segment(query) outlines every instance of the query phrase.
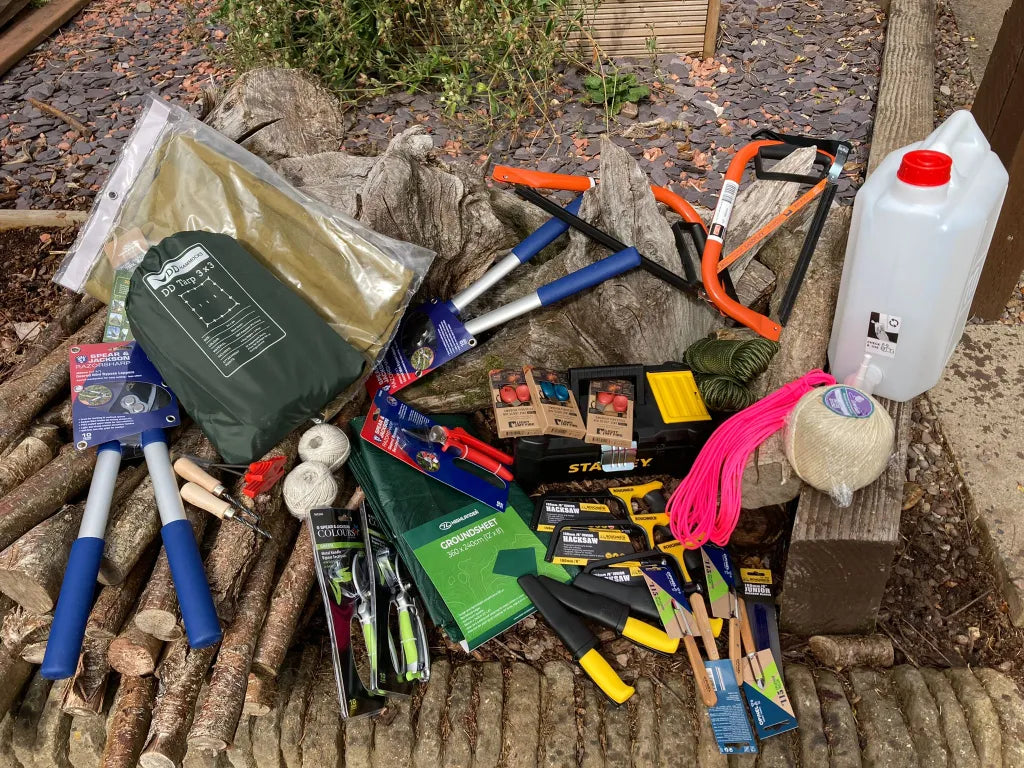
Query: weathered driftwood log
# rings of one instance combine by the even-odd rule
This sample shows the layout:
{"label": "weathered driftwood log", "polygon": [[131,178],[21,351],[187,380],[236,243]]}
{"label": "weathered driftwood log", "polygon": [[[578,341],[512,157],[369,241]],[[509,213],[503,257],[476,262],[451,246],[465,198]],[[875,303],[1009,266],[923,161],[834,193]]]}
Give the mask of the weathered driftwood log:
{"label": "weathered driftwood log", "polygon": [[[177,598],[165,550],[161,547],[153,572],[140,598],[134,620],[140,629],[164,641],[173,641],[182,636],[183,630],[179,622],[180,614]],[[197,541],[201,542],[211,515],[203,510],[186,503],[185,509]],[[216,455],[215,449],[204,436],[195,452],[200,458],[213,459]]]}
{"label": "weathered driftwood log", "polygon": [[16,712],[12,709],[14,719],[11,746],[14,756],[24,768],[33,768],[36,764],[36,742],[39,723],[53,683],[43,678],[37,669],[26,688]]}
{"label": "weathered driftwood log", "polygon": [[133,622],[129,621],[116,638],[112,639],[107,650],[108,661],[111,667],[124,677],[152,675],[156,669],[160,653],[164,646],[164,642],[140,630]]}
{"label": "weathered driftwood log", "polygon": [[886,635],[822,635],[812,636],[809,640],[809,646],[816,659],[824,666],[839,669],[857,666],[890,667],[894,664],[894,648],[891,640]]}
{"label": "weathered driftwood log", "polygon": [[200,649],[190,649],[186,638],[181,638],[170,645],[160,664],[159,672],[160,684],[147,739],[138,763],[145,768],[168,768],[180,766],[187,749],[187,736],[193,720],[196,701],[206,675],[217,651],[217,646]]}
{"label": "weathered driftwood log", "polygon": [[63,304],[54,318],[22,352],[17,364],[9,375],[8,380],[15,380],[28,372],[71,334],[78,330],[98,313],[105,318],[106,310],[101,302],[91,297],[76,294]]}
{"label": "weathered driftwood log", "polygon": [[[40,523],[0,553],[0,590],[31,611],[45,613],[52,611],[56,601],[70,549],[77,534],[84,508],[83,502],[67,508]],[[131,467],[119,475],[113,498],[116,505],[139,483],[145,467]]]}
{"label": "weathered driftwood log", "polygon": [[63,448],[58,456],[0,500],[0,551],[7,548],[33,527],[52,515],[63,505],[78,495],[89,483],[95,462],[96,455],[94,450],[80,452],[68,445]]}
{"label": "weathered driftwood log", "polygon": [[71,728],[69,736],[68,759],[73,768],[93,768],[100,765],[107,737],[106,730],[106,717],[102,715],[86,714],[88,715],[73,715],[71,723]]}
{"label": "weathered driftwood log", "polygon": [[22,440],[0,463],[0,498],[41,469],[54,458],[62,443],[58,426],[41,424],[30,428],[29,432]]}
{"label": "weathered driftwood log", "polygon": [[110,668],[107,658],[107,650],[110,640],[84,638],[82,651],[76,672],[63,686],[63,692],[61,700],[61,709],[71,715],[98,715],[102,710]]}
{"label": "weathered driftwood log", "polygon": [[[307,526],[303,525],[298,532],[292,551],[274,589],[252,664],[256,670],[270,676],[276,675],[290,645],[300,616],[315,578],[313,551]],[[363,490],[357,489],[345,506],[349,509],[357,509],[364,499]]]}
{"label": "weathered driftwood log", "polygon": [[77,344],[93,343],[101,338],[104,322],[104,315],[98,312],[87,324],[44,357],[40,362],[20,377],[0,385],[0,449],[6,448],[26,429],[41,409],[67,385],[69,370],[69,348]]}
{"label": "weathered driftwood log", "polygon": [[304,648],[292,683],[286,694],[282,696],[284,703],[280,721],[280,749],[287,766],[302,766],[306,718],[311,702],[314,680],[324,655],[330,660],[330,652],[323,644],[311,643]]}
{"label": "weathered driftwood log", "polygon": [[108,734],[99,768],[135,768],[145,741],[149,726],[156,696],[157,680],[152,677],[141,678],[129,675],[122,677],[109,717]]}
{"label": "weathered driftwood log", "polygon": [[[98,581],[105,585],[118,584],[126,578],[138,560],[159,534],[161,524],[149,473],[124,503],[112,507],[114,511],[108,524],[103,558]],[[173,445],[175,452],[192,453],[202,437],[198,427],[193,426],[185,431]]]}
{"label": "weathered driftwood log", "polygon": [[[277,539],[271,539],[261,550],[258,561],[248,576],[246,587],[241,596],[234,619],[224,635],[210,681],[200,705],[188,739],[189,748],[223,752],[231,742],[242,713],[252,656],[267,609],[267,603],[273,583],[280,547]],[[284,526],[279,524],[271,534],[282,537]]]}

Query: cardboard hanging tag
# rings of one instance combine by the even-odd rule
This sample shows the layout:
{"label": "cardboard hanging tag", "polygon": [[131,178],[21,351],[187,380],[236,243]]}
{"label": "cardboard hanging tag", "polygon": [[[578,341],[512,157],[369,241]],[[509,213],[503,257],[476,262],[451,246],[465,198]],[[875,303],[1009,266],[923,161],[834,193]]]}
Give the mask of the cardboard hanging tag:
{"label": "cardboard hanging tag", "polygon": [[717,697],[717,703],[708,710],[713,732],[720,751],[724,754],[744,754],[757,753],[758,749],[749,721],[731,659],[705,660],[705,667]]}
{"label": "cardboard hanging tag", "polygon": [[586,429],[573,392],[569,386],[565,373],[548,369],[525,366],[524,373],[527,385],[531,393],[531,398],[537,409],[538,418],[544,434],[581,439],[586,435]]}
{"label": "cardboard hanging tag", "polygon": [[549,550],[547,560],[555,564],[584,566],[591,562],[619,557],[634,553],[633,537],[622,526],[610,527],[599,525],[561,525],[556,526]]}
{"label": "cardboard hanging tag", "polygon": [[571,522],[583,515],[589,516],[596,515],[612,515],[611,511],[607,504],[580,498],[569,498],[545,495],[540,498],[536,505],[533,526],[537,532],[553,532],[558,524],[565,522]]}
{"label": "cardboard hanging tag", "polygon": [[595,380],[590,382],[586,408],[587,416],[585,442],[592,444],[629,448],[633,446],[633,425],[635,398],[635,387],[633,383],[623,379]]}
{"label": "cardboard hanging tag", "polygon": [[523,369],[498,369],[489,371],[489,381],[491,392],[491,401],[494,413],[497,433],[501,439],[541,435],[543,431],[524,373]]}
{"label": "cardboard hanging tag", "polygon": [[707,587],[707,597],[711,614],[715,618],[727,619],[733,616],[733,602],[730,596],[730,588],[735,582],[730,559],[725,551],[717,547],[705,546],[700,549],[704,570],[704,575]]}
{"label": "cardboard hanging tag", "polygon": [[672,569],[663,565],[643,563],[640,569],[653,599],[661,621],[669,638],[678,639],[694,634],[694,624],[687,602],[687,598]]}
{"label": "cardboard hanging tag", "polygon": [[762,739],[781,734],[799,727],[798,723],[785,687],[781,673],[770,650],[764,649],[755,653],[752,661],[750,657],[744,657],[741,661],[743,673],[743,690],[748,703],[758,737]]}

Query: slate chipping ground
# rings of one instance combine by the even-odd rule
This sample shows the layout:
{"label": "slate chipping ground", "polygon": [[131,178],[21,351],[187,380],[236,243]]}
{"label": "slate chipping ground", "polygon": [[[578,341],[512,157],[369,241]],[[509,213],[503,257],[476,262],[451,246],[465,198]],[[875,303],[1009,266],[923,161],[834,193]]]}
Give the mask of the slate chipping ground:
{"label": "slate chipping ground", "polygon": [[[678,183],[689,200],[712,207],[728,157],[758,127],[818,134],[836,128],[858,146],[842,190],[847,201],[863,173],[882,48],[882,16],[873,2],[724,2],[718,59],[710,63],[664,55],[628,64],[653,91],[635,119],[611,118],[578,100],[581,72],[566,71],[549,122],[526,123],[515,136],[488,143],[479,135],[441,117],[431,96],[399,94],[380,97],[353,110],[344,150],[371,153],[412,122],[428,125],[442,160],[483,164],[501,158],[547,170],[593,171],[599,160],[589,149],[606,130],[632,151],[655,183]],[[1024,765],[1024,708],[1010,678],[1022,680],[1022,634],[1007,622],[975,545],[955,475],[926,399],[915,406],[901,547],[880,622],[906,662],[937,665],[989,664],[1001,671],[858,670],[844,675],[791,663],[786,676],[802,727],[798,733],[767,741],[757,766],[807,764],[870,765]],[[487,650],[490,661],[470,666],[440,661],[431,685],[410,703],[397,706],[377,723],[353,723],[340,738],[330,711],[305,721],[307,730],[296,733],[276,718],[244,718],[229,759],[234,766],[341,764],[385,766],[526,765],[753,765],[718,755],[706,724],[698,722],[691,682],[679,665],[643,664],[636,698],[620,710],[605,705],[535,626],[526,628],[532,642]],[[0,80],[0,207],[87,209],[129,132],[145,91],[153,90],[197,113],[199,89],[225,83],[232,74],[213,56],[224,31],[205,27],[209,4],[96,2]],[[45,287],[71,236],[68,232],[32,232],[34,259],[4,259],[4,323],[45,319],[53,297]],[[972,84],[959,66],[964,54],[950,12],[940,3],[937,114],[970,101]],[[51,727],[67,736],[60,764],[88,765],[95,752],[96,723],[56,714]],[[29,94],[75,116],[93,131],[83,138],[22,100]],[[308,681],[280,694],[290,712],[307,704],[314,684],[330,679],[322,663]],[[1021,322],[1020,286],[1003,322]],[[190,754],[187,764],[208,764],[200,755]],[[13,240],[0,240],[0,251],[12,247]]]}

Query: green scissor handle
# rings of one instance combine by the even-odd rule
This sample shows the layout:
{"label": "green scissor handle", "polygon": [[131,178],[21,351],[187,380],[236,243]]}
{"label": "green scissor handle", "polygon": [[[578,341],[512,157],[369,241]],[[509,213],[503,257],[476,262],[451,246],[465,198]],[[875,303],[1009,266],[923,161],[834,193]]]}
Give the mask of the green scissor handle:
{"label": "green scissor handle", "polygon": [[376,634],[375,629],[370,622],[361,620],[361,624],[362,632],[367,651],[371,659],[376,659]]}
{"label": "green scissor handle", "polygon": [[398,607],[398,613],[400,641],[408,679],[418,679],[422,673],[408,671],[416,668],[419,663],[418,647],[416,634],[413,626],[411,613],[408,607]]}

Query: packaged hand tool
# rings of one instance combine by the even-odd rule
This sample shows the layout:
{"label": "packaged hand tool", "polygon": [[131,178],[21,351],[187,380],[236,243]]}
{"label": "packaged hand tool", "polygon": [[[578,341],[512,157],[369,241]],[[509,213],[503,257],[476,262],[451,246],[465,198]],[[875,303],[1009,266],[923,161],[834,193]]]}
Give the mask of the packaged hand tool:
{"label": "packaged hand tool", "polygon": [[572,437],[545,435],[519,437],[515,447],[517,481],[529,490],[541,484],[612,477],[618,474],[637,476],[657,474],[678,475],[690,466],[717,423],[704,406],[692,374],[681,362],[653,366],[630,365],[569,369],[566,390],[578,402],[587,402],[592,382],[615,380],[627,382],[635,393],[632,404],[633,422],[630,445],[592,444]]}
{"label": "packaged hand tool", "polygon": [[505,510],[512,476],[507,465],[512,463],[512,457],[474,438],[461,428],[448,429],[391,396],[385,388],[375,395],[360,433],[362,439],[411,467],[497,510]]}
{"label": "packaged hand tool", "polygon": [[658,652],[671,655],[678,649],[679,639],[670,637],[665,631],[643,621],[630,617],[629,607],[614,600],[589,593],[574,586],[556,581],[545,576],[538,577],[544,587],[563,605],[576,613],[612,629],[617,633],[637,644]]}
{"label": "packaged hand tool", "polygon": [[712,545],[705,545],[699,550],[703,563],[704,584],[706,585],[708,599],[711,609],[711,616],[729,621],[729,657],[733,664],[738,681],[743,679],[741,660],[740,618],[739,601],[736,589],[738,575],[735,570],[731,558],[725,549]]}
{"label": "packaged hand tool", "polygon": [[[107,423],[96,437],[77,413],[75,429],[87,441],[101,437],[106,440],[98,447],[96,464],[77,538],[72,545],[59,594],[41,671],[46,679],[61,679],[73,676],[77,668],[87,620],[91,609],[104,547],[104,539],[111,503],[123,452],[137,453],[139,443],[148,468],[162,525],[161,534],[176,591],[189,644],[196,649],[213,645],[221,640],[221,629],[192,528],[186,517],[170,461],[167,439],[163,429],[153,427],[148,409],[156,405],[157,399],[133,402],[122,416],[116,428]],[[93,365],[89,380],[106,384],[83,384],[76,394],[82,395],[90,386],[105,387],[117,380],[126,361],[139,361],[142,351],[131,341],[128,345],[107,344],[108,349],[117,348],[116,354],[104,354],[95,360],[78,347],[71,347],[71,368]],[[165,424],[176,424],[178,419],[176,404],[173,413],[162,413],[159,418]]]}
{"label": "packaged hand tool", "polygon": [[613,516],[613,513],[625,513],[625,505],[618,499],[601,492],[591,494],[562,494],[554,493],[544,494],[537,499],[532,524],[535,531],[548,533],[553,532],[557,524],[564,522],[571,522],[583,516],[604,515]]}
{"label": "packaged hand tool", "polygon": [[[312,541],[316,572],[327,617],[342,719],[373,715],[385,707],[387,699],[372,692],[377,670],[377,635],[373,585],[375,581],[366,558],[365,542],[358,510],[323,507],[311,510],[307,519]],[[358,654],[353,641],[353,626],[358,627],[361,650]],[[360,674],[360,665],[367,671],[365,681]]]}
{"label": "packaged hand tool", "polygon": [[406,696],[412,694],[414,682],[424,682],[429,679],[430,667],[429,647],[421,610],[409,584],[403,577],[397,552],[370,507],[364,502],[360,507],[360,516],[363,527],[366,562],[372,564],[374,589],[371,597],[376,617],[376,653],[375,678],[369,682],[372,692]]}
{"label": "packaged hand tool", "polygon": [[[640,254],[633,248],[627,248],[542,286],[532,293],[470,320],[465,320],[460,316],[465,307],[492,288],[516,267],[532,258],[568,229],[561,221],[554,219],[547,222],[493,266],[480,278],[448,302],[437,299],[406,312],[394,340],[366,383],[371,395],[386,386],[393,394],[477,345],[479,335],[529,312],[570,297],[640,265]],[[578,209],[579,198],[568,207]]]}
{"label": "packaged hand tool", "polygon": [[596,648],[600,642],[581,620],[555,598],[536,575],[528,573],[520,576],[518,582],[520,587],[572,654],[581,667],[609,699],[616,704],[622,704],[636,692],[634,688],[624,683]]}
{"label": "packaged hand tool", "polygon": [[635,394],[632,382],[625,379],[596,380],[590,382],[586,402],[587,422],[585,442],[598,445],[608,445],[631,449],[633,441],[633,415]]}
{"label": "packaged hand tool", "polygon": [[584,566],[591,562],[626,556],[643,550],[646,545],[645,535],[640,527],[626,521],[611,519],[599,514],[594,516],[581,516],[571,521],[564,521],[555,525],[546,554],[546,560],[555,564]]}

